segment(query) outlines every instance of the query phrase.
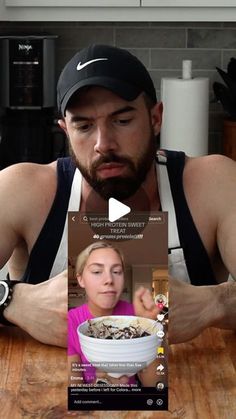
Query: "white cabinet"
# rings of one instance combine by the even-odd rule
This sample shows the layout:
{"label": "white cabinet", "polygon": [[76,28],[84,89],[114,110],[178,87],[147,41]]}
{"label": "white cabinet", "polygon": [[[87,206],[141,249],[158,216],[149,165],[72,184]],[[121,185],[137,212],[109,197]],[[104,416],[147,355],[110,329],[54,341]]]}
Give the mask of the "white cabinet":
{"label": "white cabinet", "polygon": [[236,22],[236,0],[136,0],[0,0],[0,19],[3,21],[48,21],[101,22],[192,22],[197,21],[214,22]]}
{"label": "white cabinet", "polygon": [[177,7],[194,8],[199,7],[203,8],[208,7],[219,7],[223,9],[223,8],[228,7],[232,7],[236,8],[236,1],[234,0],[224,0],[222,3],[222,0],[197,0],[193,1],[189,0],[141,0],[141,6],[144,7],[162,7],[167,8],[172,7],[176,8]]}
{"label": "white cabinet", "polygon": [[62,7],[66,8],[71,7],[78,7],[76,8],[85,7],[93,7],[97,8],[102,7],[140,7],[140,0],[5,0],[5,5],[8,7],[55,7],[53,8]]}

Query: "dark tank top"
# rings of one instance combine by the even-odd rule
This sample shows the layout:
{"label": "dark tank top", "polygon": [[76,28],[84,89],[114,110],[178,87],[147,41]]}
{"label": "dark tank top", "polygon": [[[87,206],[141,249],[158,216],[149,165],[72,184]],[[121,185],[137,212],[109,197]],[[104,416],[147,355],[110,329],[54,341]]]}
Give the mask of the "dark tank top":
{"label": "dark tank top", "polygon": [[[58,182],[56,195],[51,209],[43,227],[36,241],[30,254],[28,264],[22,280],[27,283],[36,284],[44,281],[48,279],[59,247],[67,214],[68,206],[75,167],[70,157],[57,159],[57,178]],[[167,168],[176,215],[180,243],[184,252],[185,260],[190,280],[193,285],[209,285],[217,283],[213,272],[209,258],[194,223],[189,209],[186,200],[183,188],[183,171],[185,163],[185,154],[182,152],[166,151],[167,161]]]}

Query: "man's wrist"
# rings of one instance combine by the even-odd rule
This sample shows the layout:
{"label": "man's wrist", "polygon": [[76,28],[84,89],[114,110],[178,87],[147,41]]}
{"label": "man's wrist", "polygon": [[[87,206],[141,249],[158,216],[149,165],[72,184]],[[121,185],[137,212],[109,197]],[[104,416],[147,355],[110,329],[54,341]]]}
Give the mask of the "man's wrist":
{"label": "man's wrist", "polygon": [[212,326],[222,328],[236,330],[236,285],[235,281],[227,281],[217,286],[217,291],[216,296],[218,304],[218,311],[219,315]]}
{"label": "man's wrist", "polygon": [[19,326],[20,325],[23,313],[24,303],[25,288],[29,286],[26,284],[20,282],[15,285],[10,304],[5,308],[4,312],[4,316],[7,321],[17,326]]}
{"label": "man's wrist", "polygon": [[20,281],[14,281],[9,279],[9,275],[8,273],[6,279],[1,279],[0,282],[0,324],[6,326],[12,326],[14,325],[5,318],[4,312],[9,305],[11,303],[14,291],[15,286],[20,283],[18,282]]}
{"label": "man's wrist", "polygon": [[209,327],[218,327],[220,321],[223,315],[223,308],[221,302],[222,291],[219,285],[214,285],[210,286],[206,286],[194,287],[196,292],[198,292],[197,299],[198,297],[199,305],[198,321],[201,326],[202,330]]}

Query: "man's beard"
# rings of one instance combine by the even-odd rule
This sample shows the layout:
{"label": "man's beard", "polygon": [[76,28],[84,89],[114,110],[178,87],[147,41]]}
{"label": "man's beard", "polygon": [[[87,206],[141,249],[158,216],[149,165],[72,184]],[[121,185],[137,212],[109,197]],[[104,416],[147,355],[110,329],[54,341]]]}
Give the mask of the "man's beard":
{"label": "man's beard", "polygon": [[[112,197],[121,201],[126,199],[134,195],[144,181],[149,170],[154,161],[157,147],[156,146],[156,139],[153,133],[150,136],[147,149],[138,158],[137,162],[134,164],[132,160],[124,156],[119,156],[112,152],[102,155],[95,161],[91,165],[89,169],[83,166],[79,160],[75,155],[72,149],[70,149],[71,156],[77,167],[90,186],[104,199],[107,200]],[[119,163],[124,164],[127,169],[129,170],[130,174],[125,176],[116,176],[104,179],[97,178],[97,170],[103,163]]]}

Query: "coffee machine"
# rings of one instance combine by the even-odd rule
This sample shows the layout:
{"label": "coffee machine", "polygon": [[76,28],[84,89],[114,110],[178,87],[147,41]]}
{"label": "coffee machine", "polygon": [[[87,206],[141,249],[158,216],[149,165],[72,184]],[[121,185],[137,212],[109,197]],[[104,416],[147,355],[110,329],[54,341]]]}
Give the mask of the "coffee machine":
{"label": "coffee machine", "polygon": [[53,35],[11,35],[7,36],[0,36],[0,60],[1,64],[0,69],[0,169],[18,162],[26,162],[47,163],[53,160],[52,151],[53,143],[52,143],[54,111],[56,91],[55,82],[55,41],[57,37]]}

